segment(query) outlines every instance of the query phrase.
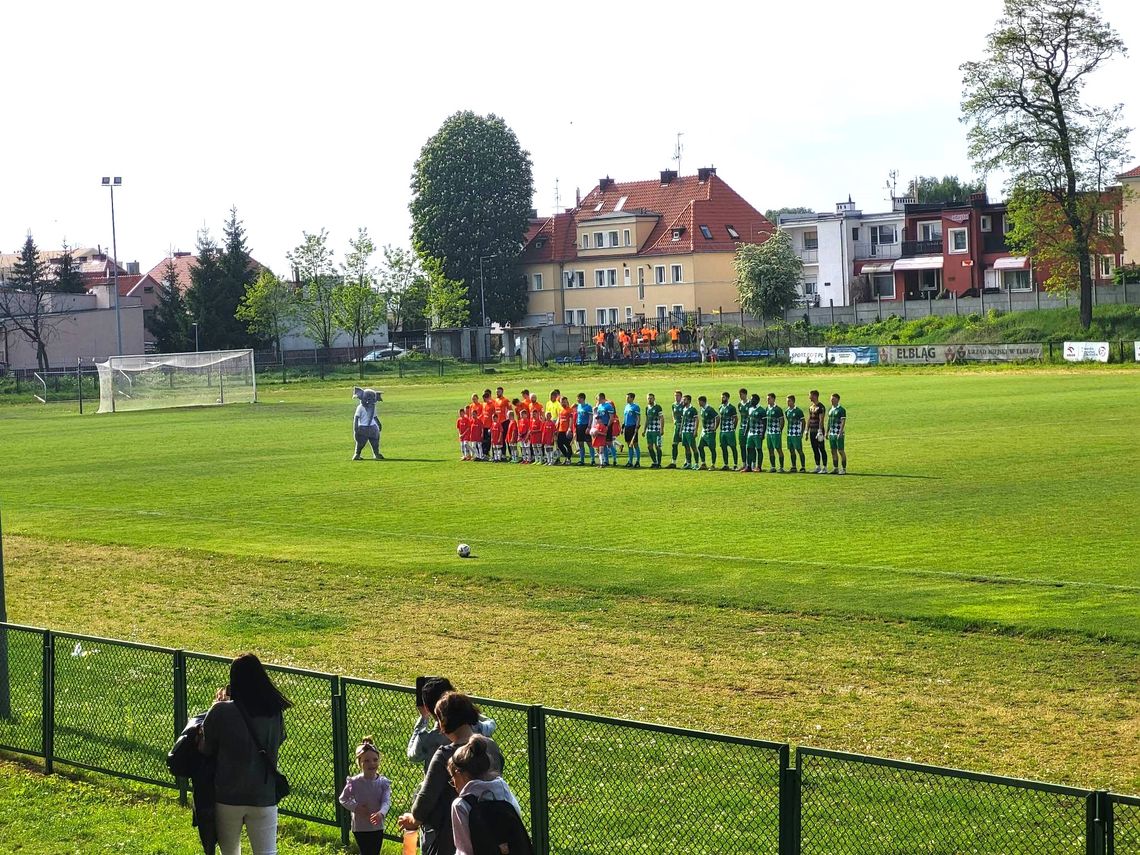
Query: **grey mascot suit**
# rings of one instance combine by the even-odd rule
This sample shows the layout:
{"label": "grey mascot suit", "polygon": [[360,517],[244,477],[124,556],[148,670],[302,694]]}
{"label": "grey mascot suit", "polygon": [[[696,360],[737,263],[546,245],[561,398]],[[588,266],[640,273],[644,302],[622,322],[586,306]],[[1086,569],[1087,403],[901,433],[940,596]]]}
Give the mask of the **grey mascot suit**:
{"label": "grey mascot suit", "polygon": [[360,460],[362,451],[368,442],[371,446],[375,459],[383,459],[379,449],[379,443],[381,427],[376,411],[377,402],[382,400],[382,392],[354,387],[354,397],[360,401],[356,409],[353,420],[353,427],[355,442],[355,452],[352,460]]}

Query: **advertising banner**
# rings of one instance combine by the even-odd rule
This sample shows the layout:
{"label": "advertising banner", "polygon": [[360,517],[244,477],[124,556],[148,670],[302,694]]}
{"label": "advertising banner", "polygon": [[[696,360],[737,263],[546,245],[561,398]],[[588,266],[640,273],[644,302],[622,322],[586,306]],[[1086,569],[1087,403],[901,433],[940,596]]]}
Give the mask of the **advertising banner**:
{"label": "advertising banner", "polygon": [[821,364],[827,362],[827,348],[823,347],[794,347],[789,349],[790,361],[793,364]]}
{"label": "advertising banner", "polygon": [[1140,341],[1134,342],[1135,350],[1135,361],[1140,362]]}
{"label": "advertising banner", "polygon": [[1065,361],[1076,362],[1092,361],[1108,363],[1110,350],[1108,342],[1074,342],[1066,341],[1063,345],[1063,356]]}
{"label": "advertising banner", "polygon": [[972,362],[1011,362],[1043,359],[1045,345],[1038,343],[1023,343],[1021,344],[962,344],[945,346],[945,361],[949,363]]}
{"label": "advertising banner", "polygon": [[826,350],[828,362],[841,365],[874,365],[879,363],[879,349],[874,346],[828,346]]}
{"label": "advertising banner", "polygon": [[946,345],[892,345],[879,348],[878,357],[880,364],[943,364],[946,360]]}

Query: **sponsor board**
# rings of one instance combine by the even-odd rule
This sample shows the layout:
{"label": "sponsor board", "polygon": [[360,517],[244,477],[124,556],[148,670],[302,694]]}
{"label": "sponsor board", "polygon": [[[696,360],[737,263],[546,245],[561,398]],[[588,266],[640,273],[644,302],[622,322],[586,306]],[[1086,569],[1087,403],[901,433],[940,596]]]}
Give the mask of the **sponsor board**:
{"label": "sponsor board", "polygon": [[872,346],[832,346],[826,348],[827,360],[830,363],[844,365],[873,365],[879,363],[879,348]]}
{"label": "sponsor board", "polygon": [[1108,342],[1075,342],[1065,341],[1063,345],[1063,357],[1065,361],[1076,362],[1092,361],[1105,363],[1109,361],[1110,346]]}
{"label": "sponsor board", "polygon": [[1140,341],[1134,342],[1135,352],[1135,361],[1140,363]]}
{"label": "sponsor board", "polygon": [[794,347],[789,349],[790,362],[793,364],[820,364],[827,362],[827,348],[823,347]]}
{"label": "sponsor board", "polygon": [[1044,345],[1039,343],[1024,343],[1020,344],[972,344],[944,345],[946,363],[965,362],[1009,362],[1035,360],[1041,360],[1044,355]]}
{"label": "sponsor board", "polygon": [[893,345],[878,348],[878,361],[883,364],[943,364],[946,360],[946,348],[942,345]]}

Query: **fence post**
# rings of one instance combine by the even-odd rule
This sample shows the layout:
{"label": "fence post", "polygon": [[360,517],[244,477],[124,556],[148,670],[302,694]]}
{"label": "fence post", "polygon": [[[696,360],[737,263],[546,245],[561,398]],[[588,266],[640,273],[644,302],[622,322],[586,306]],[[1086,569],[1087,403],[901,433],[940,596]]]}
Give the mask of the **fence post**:
{"label": "fence post", "polygon": [[1111,850],[1109,844],[1111,837],[1111,815],[1112,807],[1107,791],[1096,791],[1088,794],[1086,798],[1086,855],[1109,855]]}
{"label": "fence post", "polygon": [[528,730],[528,760],[530,780],[531,834],[536,855],[549,855],[550,850],[549,833],[549,814],[546,723],[545,708],[540,705],[532,705],[527,708]]}
{"label": "fence post", "polygon": [[42,669],[42,714],[41,718],[42,732],[42,743],[45,774],[53,774],[54,734],[54,648],[55,641],[54,633],[47,629],[44,634]]}
{"label": "fence post", "polygon": [[790,748],[786,745],[781,747],[780,754],[778,825],[778,855],[799,855],[800,845],[801,789],[800,770],[790,764]]}
{"label": "fence post", "polygon": [[[343,680],[339,677],[334,677],[330,682],[331,690],[332,735],[333,741],[333,770],[332,792],[338,793],[348,775],[348,742],[347,709],[345,700]],[[347,847],[350,841],[351,814],[340,804],[338,799],[335,804],[337,820],[341,833],[342,844]]]}
{"label": "fence post", "polygon": [[[185,658],[184,650],[175,650],[173,657],[173,723],[175,739],[180,735],[188,720],[187,699],[187,682]],[[186,806],[188,794],[188,780],[183,777],[178,777],[179,801],[182,806]]]}

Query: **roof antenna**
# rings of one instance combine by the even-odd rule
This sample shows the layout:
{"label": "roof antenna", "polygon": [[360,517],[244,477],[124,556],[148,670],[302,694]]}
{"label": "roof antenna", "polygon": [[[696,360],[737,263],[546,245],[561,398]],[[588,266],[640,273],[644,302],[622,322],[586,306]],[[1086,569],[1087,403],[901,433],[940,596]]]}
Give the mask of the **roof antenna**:
{"label": "roof antenna", "polygon": [[887,189],[889,193],[888,200],[894,202],[896,198],[897,178],[898,174],[897,170],[891,169],[888,174],[888,177],[885,189]]}
{"label": "roof antenna", "polygon": [[560,205],[560,199],[559,180],[557,177],[555,180],[555,201],[554,210],[555,216],[561,212]]}
{"label": "roof antenna", "polygon": [[676,135],[676,144],[674,153],[672,158],[677,162],[677,170],[678,176],[681,176],[681,161],[683,149],[681,138],[683,136],[683,132],[678,132]]}

